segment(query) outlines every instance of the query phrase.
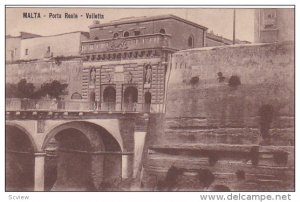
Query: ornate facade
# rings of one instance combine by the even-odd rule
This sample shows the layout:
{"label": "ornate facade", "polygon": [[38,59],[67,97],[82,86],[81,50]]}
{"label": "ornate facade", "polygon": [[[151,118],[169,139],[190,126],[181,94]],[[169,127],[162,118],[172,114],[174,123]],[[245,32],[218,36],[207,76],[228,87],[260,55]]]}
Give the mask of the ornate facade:
{"label": "ornate facade", "polygon": [[[166,15],[162,16],[123,19],[109,23],[103,24],[96,23],[90,26],[90,40],[82,42],[82,48],[81,52],[84,57],[83,67],[82,90],[82,94],[83,98],[97,103],[97,107],[102,110],[117,111],[140,111],[163,112],[164,106],[164,102],[165,82],[168,62],[170,61],[171,54],[178,50],[186,49],[190,48],[203,47],[205,43],[205,35],[207,28],[172,15]],[[181,30],[180,34],[177,29]]]}

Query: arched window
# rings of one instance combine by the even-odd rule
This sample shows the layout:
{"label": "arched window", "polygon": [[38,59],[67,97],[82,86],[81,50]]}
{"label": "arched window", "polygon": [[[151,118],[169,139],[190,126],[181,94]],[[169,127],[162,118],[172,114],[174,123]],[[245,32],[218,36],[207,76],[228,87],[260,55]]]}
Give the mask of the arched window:
{"label": "arched window", "polygon": [[71,95],[71,99],[82,99],[81,93],[80,95],[78,92],[76,92]]}
{"label": "arched window", "polygon": [[194,40],[193,36],[190,36],[188,39],[188,47],[190,48],[194,48]]}
{"label": "arched window", "polygon": [[123,36],[125,37],[129,37],[129,32],[125,31],[127,32],[124,32]]}
{"label": "arched window", "polygon": [[136,87],[130,86],[126,88],[124,92],[124,108],[122,108],[126,111],[136,111],[137,104],[138,98],[138,91]]}
{"label": "arched window", "polygon": [[118,33],[114,33],[113,38],[118,38],[119,36],[119,34]]}
{"label": "arched window", "polygon": [[165,34],[166,33],[165,29],[160,29],[160,31],[158,31],[162,34]]}
{"label": "arched window", "polygon": [[100,38],[96,37],[95,36],[94,40],[98,40]]}
{"label": "arched window", "polygon": [[114,87],[110,86],[109,86],[105,88],[103,94],[103,101],[102,110],[113,111],[115,110],[116,100],[116,91]]}

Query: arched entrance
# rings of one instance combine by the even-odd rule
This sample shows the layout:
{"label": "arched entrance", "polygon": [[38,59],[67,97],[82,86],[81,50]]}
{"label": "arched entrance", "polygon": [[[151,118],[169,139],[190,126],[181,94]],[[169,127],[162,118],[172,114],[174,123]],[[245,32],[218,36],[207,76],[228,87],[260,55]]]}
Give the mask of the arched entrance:
{"label": "arched entrance", "polygon": [[150,92],[146,92],[145,95],[144,100],[145,98],[144,107],[144,111],[146,112],[150,112],[151,100],[151,93]]}
{"label": "arched entrance", "polygon": [[109,86],[105,88],[103,94],[103,99],[102,110],[107,111],[115,111],[116,101],[116,91],[114,87],[110,86]]}
{"label": "arched entrance", "polygon": [[6,141],[6,154],[5,158],[6,162],[6,178],[5,176],[6,191],[33,191],[34,187],[34,147],[33,143],[27,133],[15,126],[6,125],[5,129]]}
{"label": "arched entrance", "polygon": [[126,88],[124,92],[124,96],[123,109],[125,111],[136,111],[137,104],[138,98],[138,92],[137,88],[133,86],[130,86]]}
{"label": "arched entrance", "polygon": [[[86,154],[91,150],[91,146],[89,143],[89,141],[81,131],[72,128],[68,128],[61,131],[57,133],[54,137],[57,143],[57,163],[56,172],[57,174],[55,182],[51,190],[56,190],[58,191],[66,189],[75,190],[80,190],[84,191],[93,190],[93,184],[91,179],[89,175],[91,168],[91,156]],[[49,184],[51,179],[49,177],[49,172],[45,171],[47,172],[46,177],[46,187],[50,187]]]}
{"label": "arched entrance", "polygon": [[46,139],[44,146],[47,156],[54,155],[51,162],[48,158],[45,164],[45,186],[46,190],[59,191],[93,191],[110,190],[116,187],[121,180],[122,170],[122,163],[121,148],[119,144],[110,133],[98,125],[86,122],[68,122],[70,123],[63,124],[51,130]]}

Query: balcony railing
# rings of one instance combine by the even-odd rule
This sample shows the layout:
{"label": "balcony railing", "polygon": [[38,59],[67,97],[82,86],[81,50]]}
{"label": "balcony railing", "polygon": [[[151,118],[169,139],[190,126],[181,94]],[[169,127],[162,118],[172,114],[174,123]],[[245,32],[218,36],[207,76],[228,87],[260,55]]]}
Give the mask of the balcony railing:
{"label": "balcony railing", "polygon": [[86,53],[93,53],[110,51],[121,50],[142,49],[146,48],[167,47],[169,46],[169,42],[170,36],[168,35],[157,33],[158,34],[141,35],[137,36],[125,37],[114,39],[96,40],[90,41],[86,41],[82,42],[82,48],[81,53],[85,54]]}
{"label": "balcony railing", "polygon": [[7,98],[6,101],[6,111],[22,111],[26,110],[31,111],[69,111],[67,112],[74,111],[90,111],[113,112],[150,112],[150,104],[136,103],[124,103],[120,109],[117,109],[117,104],[114,102],[105,102],[101,103],[80,100],[76,101],[68,101],[46,100],[23,99],[13,98]]}

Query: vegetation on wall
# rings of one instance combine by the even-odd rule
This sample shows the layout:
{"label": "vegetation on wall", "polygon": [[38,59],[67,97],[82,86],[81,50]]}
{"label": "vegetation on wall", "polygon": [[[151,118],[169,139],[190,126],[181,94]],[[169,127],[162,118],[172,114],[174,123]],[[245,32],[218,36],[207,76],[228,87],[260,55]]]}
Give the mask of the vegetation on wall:
{"label": "vegetation on wall", "polygon": [[68,84],[63,84],[56,80],[55,80],[51,82],[47,82],[42,84],[41,87],[36,90],[35,91],[35,87],[33,83],[28,83],[26,79],[22,79],[16,84],[12,84],[10,83],[6,84],[6,98],[20,98],[39,99],[48,96],[52,98],[60,99],[60,97],[67,94],[66,87],[67,89]]}

